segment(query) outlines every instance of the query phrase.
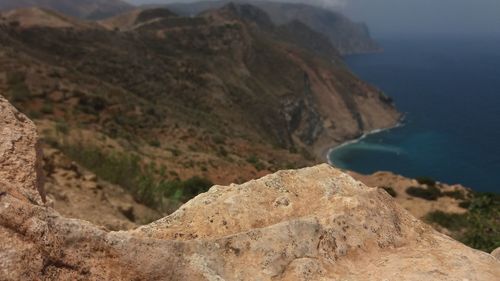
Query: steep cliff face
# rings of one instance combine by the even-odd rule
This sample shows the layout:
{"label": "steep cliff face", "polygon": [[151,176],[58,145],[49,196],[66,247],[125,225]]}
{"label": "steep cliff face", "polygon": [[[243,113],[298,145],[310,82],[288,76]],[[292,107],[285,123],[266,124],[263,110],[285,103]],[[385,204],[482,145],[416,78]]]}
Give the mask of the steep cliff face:
{"label": "steep cliff face", "polygon": [[179,17],[165,10],[134,11],[119,17],[97,23],[82,22],[39,9],[20,10],[3,14],[0,29],[2,43],[0,54],[0,87],[9,99],[44,126],[44,132],[56,132],[47,136],[47,143],[63,146],[93,145],[106,150],[137,153],[148,162],[168,168],[167,174],[184,178],[196,175],[208,177],[214,182],[225,183],[245,180],[292,165],[301,166],[323,160],[325,150],[330,146],[373,129],[393,126],[400,116],[391,103],[377,90],[351,74],[341,62],[339,55],[323,36],[301,24],[276,27],[265,13],[251,6],[230,5],[222,9],[193,18]]}
{"label": "steep cliff face", "polygon": [[368,27],[363,23],[355,23],[340,13],[324,8],[305,4],[287,3],[280,3],[271,1],[247,0],[234,1],[225,0],[221,1],[210,1],[190,3],[179,3],[167,5],[170,9],[187,16],[195,15],[203,11],[220,8],[228,3],[233,2],[242,4],[247,3],[255,6],[261,9],[269,15],[274,23],[278,25],[288,24],[295,21],[301,22],[313,30],[325,35],[329,39],[331,44],[343,55],[376,52],[381,50],[377,43],[371,37]]}
{"label": "steep cliff face", "polygon": [[34,124],[0,97],[0,122],[2,130],[0,141],[0,161],[3,173],[0,180],[0,276],[2,280],[209,280],[339,280],[385,280],[389,278],[399,280],[496,280],[500,273],[500,262],[491,255],[471,249],[435,231],[413,217],[393,201],[389,195],[379,189],[369,188],[345,174],[326,165],[298,170],[283,171],[240,185],[216,186],[187,203],[170,216],[132,231],[113,232],[84,221],[65,218],[49,207],[43,205],[42,186],[37,173],[37,138]]}
{"label": "steep cliff face", "polygon": [[257,1],[256,5],[270,15],[273,22],[280,25],[295,21],[301,22],[313,30],[325,35],[339,52],[344,55],[362,53],[376,52],[381,50],[377,43],[371,37],[368,27],[363,23],[355,23],[340,13],[331,10],[304,4],[288,4],[268,2],[265,1],[261,2]]}

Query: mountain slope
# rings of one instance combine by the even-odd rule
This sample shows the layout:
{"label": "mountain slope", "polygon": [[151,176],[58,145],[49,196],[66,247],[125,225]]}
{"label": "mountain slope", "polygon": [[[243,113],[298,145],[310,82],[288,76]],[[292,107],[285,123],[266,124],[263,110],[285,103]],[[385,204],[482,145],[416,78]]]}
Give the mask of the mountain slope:
{"label": "mountain slope", "polygon": [[367,26],[363,23],[355,23],[341,14],[327,9],[301,4],[286,4],[267,2],[263,2],[258,6],[268,13],[276,24],[281,24],[296,20],[303,23],[312,29],[327,36],[338,51],[344,55],[348,54],[363,53],[379,51],[380,49],[376,42],[372,39]]}
{"label": "mountain slope", "polygon": [[380,47],[377,44],[371,37],[367,26],[362,23],[354,23],[340,13],[324,8],[314,6],[305,4],[287,3],[282,3],[254,0],[243,0],[237,1],[223,0],[221,1],[207,1],[191,3],[179,3],[166,5],[168,8],[176,12],[187,16],[191,15],[195,15],[203,11],[220,8],[230,2],[245,3],[249,3],[261,9],[267,13],[275,24],[279,25],[297,21],[301,22],[313,30],[323,34],[329,39],[334,47],[341,53],[345,55],[349,54],[373,52],[379,51]]}
{"label": "mountain slope", "polygon": [[[156,192],[171,192],[155,185],[158,179],[171,181],[184,180],[197,176],[219,183],[240,182],[283,168],[302,166],[323,160],[324,154],[329,147],[373,129],[392,126],[398,121],[399,115],[390,101],[378,91],[351,74],[323,37],[301,25],[302,36],[291,35],[296,26],[275,26],[263,12],[251,6],[230,5],[195,18],[178,17],[165,10],[136,11],[121,17],[91,24],[71,19],[80,28],[48,25],[28,25],[26,17],[16,17],[15,25],[6,15],[0,23],[0,90],[19,108],[34,118],[48,145],[58,147],[71,158],[105,179],[133,190],[140,199],[158,204]],[[54,22],[59,18],[56,14],[45,13],[43,22]],[[323,48],[316,50],[309,45],[316,41]],[[186,195],[197,194],[195,189]],[[130,173],[139,169],[143,173]]]}
{"label": "mountain slope", "polygon": [[497,280],[500,273],[500,261],[493,256],[470,248],[434,230],[414,217],[393,201],[387,193],[379,189],[368,187],[326,164],[306,169],[282,171],[241,185],[217,186],[191,200],[172,215],[130,231],[112,231],[86,221],[64,217],[46,204],[42,178],[38,169],[41,162],[35,125],[27,117],[17,111],[0,96],[0,156],[0,242],[1,262],[0,275],[5,281],[30,280],[194,280],[385,280],[389,275],[396,280],[437,280],[441,281],[462,280]]}
{"label": "mountain slope", "polygon": [[2,0],[0,3],[0,11],[4,10],[8,10],[21,8],[36,7],[54,10],[67,15],[83,18],[95,19],[107,17],[121,13],[128,10],[132,9],[133,6],[122,0],[70,0],[72,1],[64,0]]}
{"label": "mountain slope", "polygon": [[79,30],[90,28],[97,25],[96,23],[79,21],[67,16],[54,11],[36,7],[31,7],[27,8],[23,8],[12,10],[2,13],[2,22],[7,23],[13,27],[26,28],[66,28],[81,29]]}

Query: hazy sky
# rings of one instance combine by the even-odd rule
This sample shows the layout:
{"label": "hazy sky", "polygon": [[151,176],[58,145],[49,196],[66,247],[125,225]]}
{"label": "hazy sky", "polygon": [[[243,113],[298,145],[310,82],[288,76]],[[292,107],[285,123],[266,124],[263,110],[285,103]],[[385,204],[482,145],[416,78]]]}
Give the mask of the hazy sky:
{"label": "hazy sky", "polygon": [[458,35],[463,34],[484,34],[493,33],[500,34],[500,0],[349,0],[347,5],[343,8],[345,13],[353,19],[364,21],[368,23],[373,33],[377,34],[438,33],[449,33]]}
{"label": "hazy sky", "polygon": [[[450,34],[459,35],[463,34],[470,35],[489,34],[493,33],[500,34],[500,0],[280,0],[286,2],[299,2],[332,6],[343,12],[354,20],[366,22],[375,36],[382,36],[394,34]],[[189,0],[127,0],[133,3],[144,3],[193,2]]]}

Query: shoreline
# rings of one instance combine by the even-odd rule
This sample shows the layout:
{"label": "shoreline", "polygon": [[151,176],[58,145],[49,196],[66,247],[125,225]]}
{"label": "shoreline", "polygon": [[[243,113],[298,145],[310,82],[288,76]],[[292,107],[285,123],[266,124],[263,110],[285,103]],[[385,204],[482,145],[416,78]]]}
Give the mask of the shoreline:
{"label": "shoreline", "polygon": [[404,119],[405,121],[405,117],[404,114],[397,123],[393,126],[392,127],[375,129],[371,131],[364,133],[359,137],[354,139],[348,140],[338,145],[332,147],[328,149],[325,156],[328,164],[334,167],[334,163],[330,160],[330,154],[336,150],[337,150],[348,145],[356,143],[362,140],[367,137],[367,136],[384,132],[388,131],[405,126]]}

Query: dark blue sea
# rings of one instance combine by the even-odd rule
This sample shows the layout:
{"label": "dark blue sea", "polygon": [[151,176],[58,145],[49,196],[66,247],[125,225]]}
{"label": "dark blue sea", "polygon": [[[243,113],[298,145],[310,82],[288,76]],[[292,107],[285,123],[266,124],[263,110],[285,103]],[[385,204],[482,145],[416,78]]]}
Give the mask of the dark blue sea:
{"label": "dark blue sea", "polygon": [[383,53],[346,57],[347,63],[355,74],[379,88],[393,98],[398,109],[406,114],[404,126],[368,136],[360,141],[334,150],[329,156],[332,163],[339,167],[365,173],[371,173],[382,170],[390,171],[409,177],[430,177],[446,183],[459,183],[479,191],[487,191],[500,192],[500,37],[466,39],[450,38],[387,39],[379,41],[385,49]]}

